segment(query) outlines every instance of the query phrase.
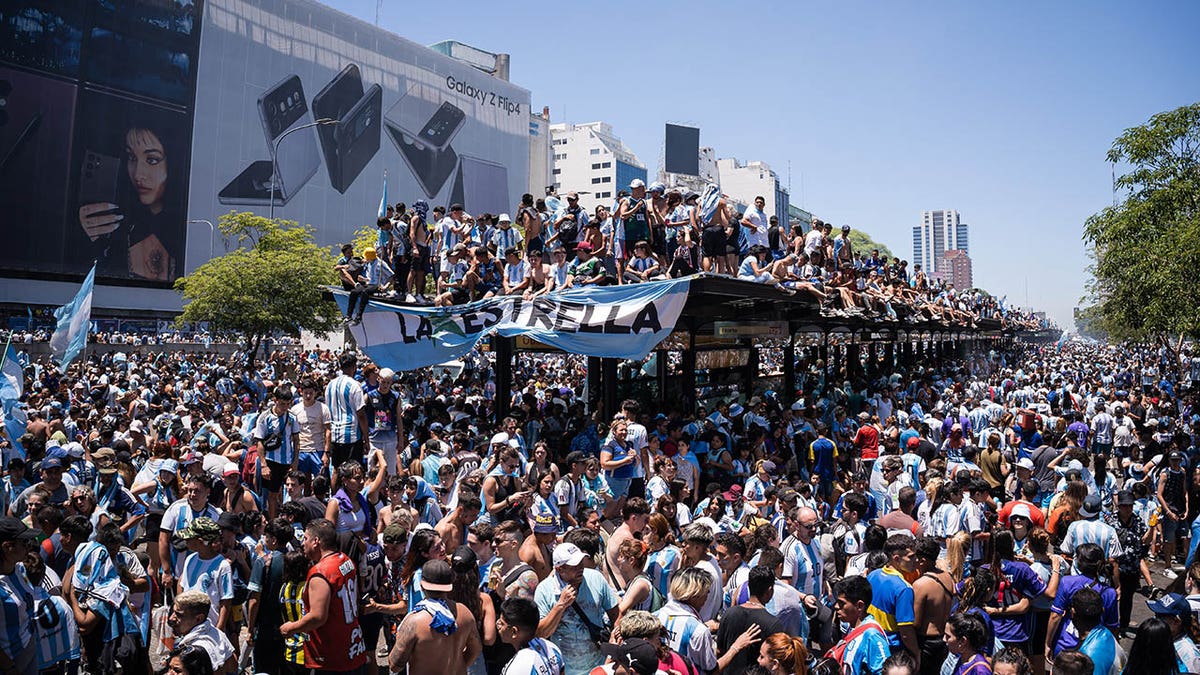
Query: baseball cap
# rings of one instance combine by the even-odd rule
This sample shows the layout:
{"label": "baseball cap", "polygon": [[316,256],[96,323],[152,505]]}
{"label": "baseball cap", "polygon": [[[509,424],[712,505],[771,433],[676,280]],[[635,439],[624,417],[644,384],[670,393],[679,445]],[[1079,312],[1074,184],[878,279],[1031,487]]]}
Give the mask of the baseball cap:
{"label": "baseball cap", "polygon": [[1128,490],[1122,490],[1117,493],[1117,502],[1118,506],[1129,505],[1135,505],[1136,499],[1132,492]]}
{"label": "baseball cap", "polygon": [[1017,467],[1026,469],[1032,471],[1036,469],[1035,465],[1030,458],[1024,457],[1019,459],[1016,463]]}
{"label": "baseball cap", "polygon": [[576,249],[578,252],[579,250],[591,252],[593,248],[590,242],[585,241],[577,244]]}
{"label": "baseball cap", "polygon": [[1172,450],[1168,455],[1168,460],[1177,460],[1175,459],[1183,460],[1183,454],[1176,450]]}
{"label": "baseball cap", "polygon": [[441,431],[445,426],[439,422],[434,422],[429,425],[428,429],[431,431]]}
{"label": "baseball cap", "polygon": [[546,534],[558,532],[558,524],[557,520],[554,516],[547,514],[540,514],[535,516],[533,529],[534,533]]}
{"label": "baseball cap", "polygon": [[15,541],[26,539],[30,541],[36,540],[36,533],[19,519],[5,516],[0,518],[0,542]]}
{"label": "baseball cap", "polygon": [[1089,494],[1084,500],[1082,505],[1079,510],[1079,514],[1085,518],[1093,518],[1099,515],[1102,503],[1100,497],[1095,494]]}
{"label": "baseball cap", "polygon": [[556,546],[553,552],[552,558],[554,567],[567,566],[575,566],[581,564],[586,556],[579,547],[571,543],[563,543]]}
{"label": "baseball cap", "polygon": [[601,652],[612,659],[614,663],[620,664],[641,675],[654,675],[658,670],[659,661],[655,646],[643,638],[631,638],[619,644],[606,643],[600,646]]}
{"label": "baseball cap", "polygon": [[769,475],[774,475],[777,470],[777,466],[773,461],[767,460],[762,463],[761,468]]}
{"label": "baseball cap", "polygon": [[492,445],[504,445],[508,443],[509,437],[507,433],[503,432],[499,432],[492,437],[489,444]]}
{"label": "baseball cap", "polygon": [[474,551],[467,545],[460,545],[454,552],[450,560],[452,569],[462,572],[468,571],[476,567],[478,563],[478,558]]}
{"label": "baseball cap", "polygon": [[779,502],[789,502],[798,500],[799,495],[797,491],[789,488],[782,491],[779,496]]}
{"label": "baseball cap", "polygon": [[1157,601],[1153,601],[1147,600],[1147,607],[1156,614],[1163,615],[1172,615],[1179,616],[1186,615],[1191,612],[1191,607],[1185,595],[1177,593],[1167,593]]}
{"label": "baseball cap", "polygon": [[62,467],[62,461],[57,457],[48,457],[41,462],[41,469],[43,470],[56,468],[61,469]]}
{"label": "baseball cap", "polygon": [[571,191],[566,194],[566,198],[569,199],[578,199],[578,193],[574,191]]}
{"label": "baseball cap", "polygon": [[202,457],[198,454],[194,452],[189,452],[181,458],[179,463],[183,466],[187,466],[202,461]]}
{"label": "baseball cap", "polygon": [[453,571],[449,563],[443,560],[429,560],[421,567],[421,587],[424,591],[447,592],[453,592]]}
{"label": "baseball cap", "polygon": [[240,473],[240,470],[237,464],[232,462],[227,462],[223,467],[222,472],[222,476],[236,475]]}
{"label": "baseball cap", "polygon": [[915,448],[919,447],[920,443],[919,437],[913,436],[908,439],[907,444],[908,448]]}
{"label": "baseball cap", "polygon": [[643,180],[634,178],[629,185],[630,189],[643,188],[645,187],[645,183]]}
{"label": "baseball cap", "polygon": [[218,523],[207,517],[199,517],[192,521],[189,525],[175,533],[182,539],[187,539],[198,538],[204,540],[213,540],[220,537],[220,527]]}
{"label": "baseball cap", "polygon": [[159,472],[167,472],[173,474],[177,473],[179,466],[178,461],[171,459],[165,459],[160,465]]}
{"label": "baseball cap", "polygon": [[382,533],[383,543],[391,545],[404,544],[407,542],[408,533],[404,526],[397,522],[393,522],[386,527]]}
{"label": "baseball cap", "polygon": [[729,413],[731,418],[740,416],[744,411],[744,409],[742,405],[736,403],[731,405],[729,409]]}

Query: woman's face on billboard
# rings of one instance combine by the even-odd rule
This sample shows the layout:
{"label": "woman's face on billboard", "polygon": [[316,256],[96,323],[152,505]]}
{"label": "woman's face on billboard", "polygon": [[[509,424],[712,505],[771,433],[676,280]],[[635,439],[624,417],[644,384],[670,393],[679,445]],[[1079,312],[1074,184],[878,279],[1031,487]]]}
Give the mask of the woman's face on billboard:
{"label": "woman's face on billboard", "polygon": [[126,169],[140,202],[155,214],[162,212],[168,174],[164,147],[157,135],[148,129],[130,129],[126,136]]}

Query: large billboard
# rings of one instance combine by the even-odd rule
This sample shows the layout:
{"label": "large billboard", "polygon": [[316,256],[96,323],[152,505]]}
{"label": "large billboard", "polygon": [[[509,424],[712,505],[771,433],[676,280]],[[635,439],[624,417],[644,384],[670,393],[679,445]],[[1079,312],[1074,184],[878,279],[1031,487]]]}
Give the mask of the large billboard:
{"label": "large billboard", "polygon": [[[390,203],[426,200],[431,206],[461,202],[470,214],[511,212],[528,184],[529,92],[434,51],[308,0],[207,0],[194,121],[195,137],[189,218],[213,220],[231,210],[250,210],[266,216],[274,203],[274,215],[313,225],[322,244],[346,241],[362,226],[374,224],[386,171]],[[209,245],[207,231],[193,230],[189,260],[206,258]]]}
{"label": "large billboard", "polygon": [[314,226],[322,245],[349,239],[357,228],[374,223],[386,172],[389,202],[425,200],[432,205],[462,202],[471,213],[512,211],[528,182],[529,92],[413,42],[309,0],[7,0],[0,4],[0,234],[0,275],[77,281],[96,260],[98,285],[165,287],[221,250],[220,236],[197,224],[233,210],[271,214]]}
{"label": "large billboard", "polygon": [[23,275],[77,279],[97,260],[99,278],[137,284],[166,285],[183,271],[191,126],[201,14],[200,3],[185,0],[11,0],[0,5],[0,228],[6,244],[0,248],[0,269]]}
{"label": "large billboard", "polygon": [[665,172],[695,176],[699,176],[699,144],[700,128],[672,124],[668,123],[665,127]]}

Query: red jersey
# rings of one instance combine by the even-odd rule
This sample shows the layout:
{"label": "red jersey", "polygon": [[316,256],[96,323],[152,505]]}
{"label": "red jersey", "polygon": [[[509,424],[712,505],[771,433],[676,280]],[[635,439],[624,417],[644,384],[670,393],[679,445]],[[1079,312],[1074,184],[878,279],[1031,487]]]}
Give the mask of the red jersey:
{"label": "red jersey", "polygon": [[303,600],[306,611],[310,611],[309,589],[314,576],[325,580],[330,587],[330,603],[325,624],[308,634],[304,645],[305,653],[305,665],[316,670],[335,671],[347,671],[364,665],[366,661],[366,649],[362,630],[358,621],[358,606],[359,598],[356,568],[354,562],[342,552],[327,554],[312,567],[308,575]]}

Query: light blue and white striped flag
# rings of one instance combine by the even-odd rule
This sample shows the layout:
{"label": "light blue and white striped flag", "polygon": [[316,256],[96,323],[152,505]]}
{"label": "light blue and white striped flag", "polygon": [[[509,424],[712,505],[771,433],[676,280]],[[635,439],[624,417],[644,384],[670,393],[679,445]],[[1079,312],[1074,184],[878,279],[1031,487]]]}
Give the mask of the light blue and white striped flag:
{"label": "light blue and white striped flag", "polygon": [[65,370],[67,366],[85,347],[89,327],[96,265],[94,264],[72,301],[55,310],[57,326],[50,340],[53,355],[59,362],[61,369]]}
{"label": "light blue and white striped flag", "polygon": [[6,347],[0,367],[0,406],[2,410],[6,434],[13,448],[0,461],[6,467],[9,460],[15,456],[24,459],[25,453],[19,439],[26,432],[27,419],[23,410],[16,406],[23,393],[24,376],[20,361],[9,343]]}
{"label": "light blue and white striped flag", "polygon": [[387,174],[385,169],[383,180],[383,187],[381,199],[379,205],[377,217],[383,218],[386,214],[386,208],[388,204],[387,191]]}

